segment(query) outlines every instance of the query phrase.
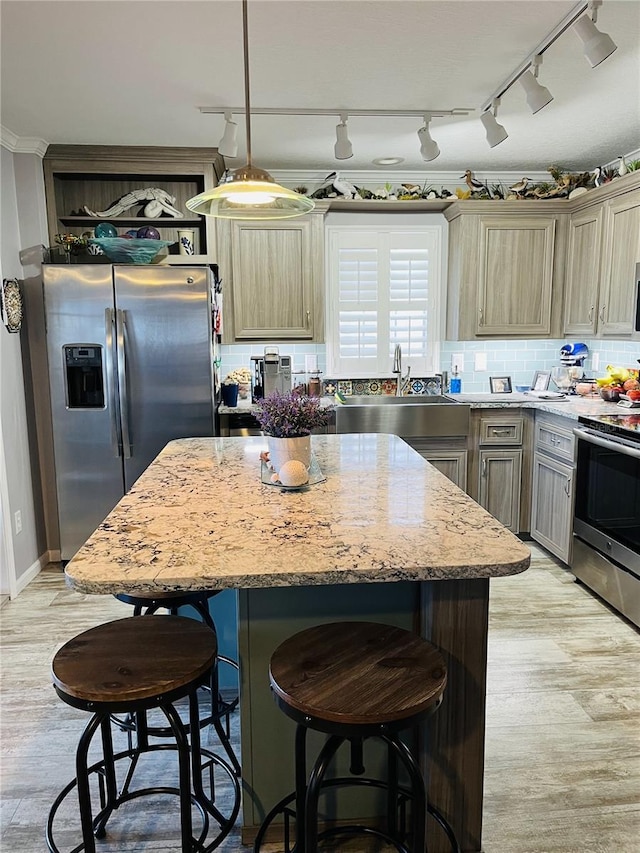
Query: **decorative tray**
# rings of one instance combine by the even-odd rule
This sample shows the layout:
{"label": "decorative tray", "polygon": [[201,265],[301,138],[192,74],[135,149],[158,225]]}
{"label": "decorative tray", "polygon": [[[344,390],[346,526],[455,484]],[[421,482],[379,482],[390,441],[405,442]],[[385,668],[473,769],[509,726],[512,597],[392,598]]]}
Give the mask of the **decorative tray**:
{"label": "decorative tray", "polygon": [[269,463],[261,459],[261,480],[263,484],[277,488],[283,491],[301,491],[305,490],[310,486],[317,484],[326,480],[326,478],[319,466],[316,458],[312,453],[308,482],[300,486],[285,486],[279,482],[273,482],[271,478],[274,472]]}

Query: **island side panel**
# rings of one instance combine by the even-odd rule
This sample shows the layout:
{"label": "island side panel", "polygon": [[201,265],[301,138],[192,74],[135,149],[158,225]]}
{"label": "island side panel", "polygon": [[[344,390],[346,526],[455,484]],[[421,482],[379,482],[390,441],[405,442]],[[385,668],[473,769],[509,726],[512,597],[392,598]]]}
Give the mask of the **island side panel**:
{"label": "island side panel", "polygon": [[[448,680],[442,705],[428,722],[426,743],[421,755],[423,772],[428,775],[429,801],[436,806],[453,827],[463,853],[477,853],[481,848],[485,733],[489,579],[471,579],[465,580],[426,582],[421,584],[421,608],[422,634],[441,650],[448,667]],[[450,847],[443,833],[429,820],[429,853],[450,853]]]}
{"label": "island side panel", "polygon": [[[294,722],[276,708],[269,686],[269,661],[277,646],[288,637],[312,625],[349,620],[382,622],[415,631],[419,623],[420,584],[411,582],[243,589],[239,593],[239,641],[241,693],[241,757],[243,776],[243,819],[242,842],[247,845],[252,842],[266,811],[294,789]],[[316,756],[325,736],[311,732],[308,738],[308,756]],[[346,808],[362,818],[356,802]],[[378,762],[375,755],[367,770]],[[278,828],[275,835],[267,836],[278,841]]]}

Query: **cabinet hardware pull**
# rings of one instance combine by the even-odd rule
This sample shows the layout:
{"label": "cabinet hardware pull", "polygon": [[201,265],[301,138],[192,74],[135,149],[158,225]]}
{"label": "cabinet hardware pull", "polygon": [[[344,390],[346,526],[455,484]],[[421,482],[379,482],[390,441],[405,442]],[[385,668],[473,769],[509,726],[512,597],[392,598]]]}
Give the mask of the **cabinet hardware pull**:
{"label": "cabinet hardware pull", "polygon": [[603,305],[600,311],[600,319],[603,323],[605,319],[605,313],[606,305]]}
{"label": "cabinet hardware pull", "polygon": [[588,323],[591,324],[593,319],[594,306],[591,306],[589,310],[588,317]]}
{"label": "cabinet hardware pull", "polygon": [[502,429],[493,427],[492,431],[495,436],[499,436],[510,435],[512,431],[510,428],[502,428]]}
{"label": "cabinet hardware pull", "polygon": [[568,479],[565,484],[565,485],[564,489],[567,497],[571,496],[570,495],[571,479]]}
{"label": "cabinet hardware pull", "polygon": [[487,461],[485,458],[482,463],[482,477],[486,477],[487,475]]}
{"label": "cabinet hardware pull", "polygon": [[479,325],[483,325],[483,309],[481,306],[479,309]]}
{"label": "cabinet hardware pull", "polygon": [[310,328],[310,312],[308,309],[306,312],[306,328]]}
{"label": "cabinet hardware pull", "polygon": [[560,444],[560,439],[552,436],[550,439],[550,441],[552,444],[556,446]]}

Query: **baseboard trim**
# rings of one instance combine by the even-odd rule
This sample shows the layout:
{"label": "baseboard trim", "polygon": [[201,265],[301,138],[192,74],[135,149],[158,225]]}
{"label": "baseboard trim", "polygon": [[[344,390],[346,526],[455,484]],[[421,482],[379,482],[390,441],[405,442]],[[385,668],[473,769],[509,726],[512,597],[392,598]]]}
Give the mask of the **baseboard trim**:
{"label": "baseboard trim", "polygon": [[41,555],[25,572],[16,579],[16,596],[34,579],[47,564],[49,561],[49,552],[45,552],[45,554]]}

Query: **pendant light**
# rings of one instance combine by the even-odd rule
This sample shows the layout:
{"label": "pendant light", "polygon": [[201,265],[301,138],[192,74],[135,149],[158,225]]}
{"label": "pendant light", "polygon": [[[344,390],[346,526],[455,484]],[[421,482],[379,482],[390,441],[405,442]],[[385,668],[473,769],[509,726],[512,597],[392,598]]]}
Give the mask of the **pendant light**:
{"label": "pendant light", "polygon": [[260,220],[293,218],[310,212],[315,206],[311,199],[277,184],[269,173],[252,165],[251,158],[251,130],[247,0],[242,0],[243,24],[243,40],[247,158],[247,164],[232,172],[227,181],[188,200],[185,207],[198,214],[220,218],[246,220]]}

